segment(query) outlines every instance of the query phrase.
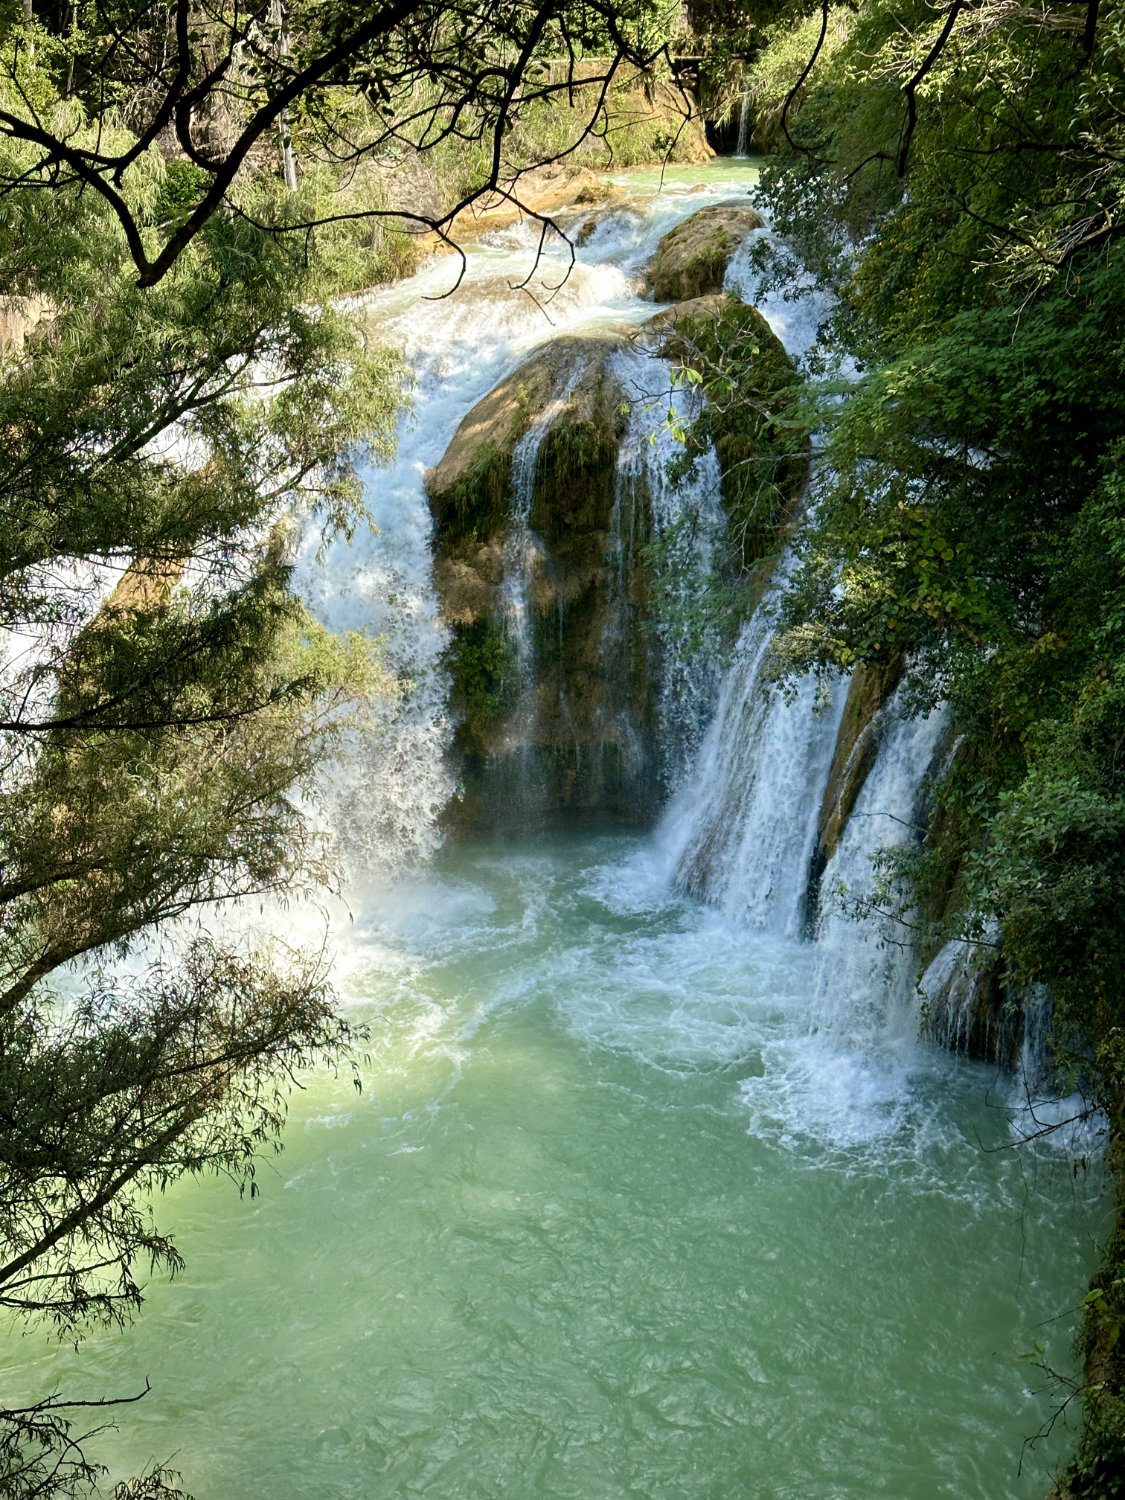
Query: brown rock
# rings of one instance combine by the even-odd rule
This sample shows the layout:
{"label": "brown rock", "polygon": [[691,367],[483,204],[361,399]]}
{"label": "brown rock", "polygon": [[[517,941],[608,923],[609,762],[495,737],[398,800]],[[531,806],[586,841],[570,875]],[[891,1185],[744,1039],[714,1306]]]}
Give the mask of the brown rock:
{"label": "brown rock", "polygon": [[[437,527],[439,546],[464,534],[483,542],[503,530],[508,520],[508,493],[514,449],[537,416],[541,416],[557,392],[569,392],[551,420],[552,433],[600,426],[624,397],[606,390],[606,361],[629,341],[623,332],[601,329],[588,333],[577,333],[552,341],[509,375],[465,416],[442,460],[424,476]],[[558,436],[553,445],[548,437],[543,444],[548,451],[563,440]]]}
{"label": "brown rock", "polygon": [[762,226],[762,218],[748,203],[736,201],[710,205],[699,210],[664,236],[649,266],[647,275],[657,301],[682,301],[721,291],[726,269],[737,248],[749,233]]}
{"label": "brown rock", "polygon": [[[645,486],[618,494],[617,455],[626,419],[613,357],[631,343],[627,333],[610,329],[557,339],[527,360],[468,414],[441,462],[425,477],[437,525],[435,580],[445,617],[454,628],[450,664],[464,794],[449,811],[453,827],[505,824],[592,815],[636,820],[651,808],[654,760],[648,748],[654,728],[654,646],[643,625],[647,607],[647,571],[638,551],[650,534],[651,516]],[[533,424],[542,428],[530,483],[528,533],[512,520],[513,451]],[[510,595],[516,578],[529,605],[525,637],[514,637]]]}

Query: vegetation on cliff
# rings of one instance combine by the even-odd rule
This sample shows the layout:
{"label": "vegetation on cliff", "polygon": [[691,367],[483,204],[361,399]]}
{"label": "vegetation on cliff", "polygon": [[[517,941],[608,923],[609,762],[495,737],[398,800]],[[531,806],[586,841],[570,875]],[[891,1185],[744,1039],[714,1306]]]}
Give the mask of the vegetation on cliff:
{"label": "vegetation on cliff", "polygon": [[[789,664],[882,668],[905,651],[917,704],[947,698],[965,739],[944,795],[939,838],[922,860],[889,866],[887,880],[912,902],[921,883],[957,892],[942,914],[943,932],[979,941],[996,921],[1011,985],[1048,984],[1054,997],[1056,1062],[1121,1129],[1125,1118],[1125,942],[1119,916],[1125,891],[1125,401],[1121,360],[1125,275],[1121,244],[1125,12],[1115,4],[1028,12],[998,5],[899,6],[876,2],[787,19],[756,62],[752,78],[760,139],[778,149],[763,182],[777,224],[800,256],[837,293],[834,334],[862,363],[862,376],[844,403],[826,404],[827,452],[812,525],[805,531],[787,613]],[[1122,1373],[1119,1362],[1089,1401],[1102,1459],[1075,1470],[1074,1494],[1110,1495],[1107,1476],[1125,1460],[1125,1438],[1098,1425]]]}
{"label": "vegetation on cliff", "polygon": [[744,572],[777,550],[781,534],[794,516],[794,501],[808,471],[808,425],[802,402],[803,386],[785,350],[760,313],[729,293],[680,303],[658,316],[653,325],[657,331],[669,330],[659,343],[660,352],[671,361],[676,377],[695,385],[703,399],[700,409],[683,433],[683,455],[674,468],[682,476],[712,447],[720,463],[723,502],[729,516],[737,565]]}

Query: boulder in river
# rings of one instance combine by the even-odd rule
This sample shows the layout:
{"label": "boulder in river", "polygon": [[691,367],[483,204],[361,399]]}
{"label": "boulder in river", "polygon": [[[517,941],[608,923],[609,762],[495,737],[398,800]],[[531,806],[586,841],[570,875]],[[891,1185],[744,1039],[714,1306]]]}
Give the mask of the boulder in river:
{"label": "boulder in river", "polygon": [[467,415],[440,463],[425,476],[436,532],[434,575],[444,615],[454,631],[450,662],[464,793],[451,812],[455,823],[504,824],[596,815],[636,822],[650,811],[654,649],[643,628],[647,582],[638,554],[652,526],[644,487],[618,484],[617,454],[627,421],[628,401],[614,362],[631,344],[626,332],[611,329],[557,339],[519,366]]}
{"label": "boulder in river", "polygon": [[[923,1031],[946,1048],[1008,1069],[1017,1066],[1023,1053],[1024,1067],[1033,1073],[1043,1056],[1043,1042],[1050,1015],[1050,996],[1042,985],[1021,989],[1012,983],[1003,955],[997,922],[987,922],[975,942],[956,938],[945,943],[933,956],[920,979]],[[1025,1080],[1034,1087],[1034,1075]]]}
{"label": "boulder in river", "polygon": [[761,216],[746,202],[735,200],[707,206],[700,209],[667,233],[661,240],[647,270],[647,276],[656,300],[662,302],[690,299],[721,291],[727,267],[735,252],[749,233],[763,226]]}

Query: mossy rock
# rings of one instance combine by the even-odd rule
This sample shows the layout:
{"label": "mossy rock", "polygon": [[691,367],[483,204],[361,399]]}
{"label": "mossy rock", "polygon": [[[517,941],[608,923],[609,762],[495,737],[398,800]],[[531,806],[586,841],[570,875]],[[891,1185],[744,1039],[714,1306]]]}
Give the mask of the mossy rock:
{"label": "mossy rock", "polygon": [[[655,725],[655,647],[643,628],[648,595],[639,551],[651,531],[651,505],[645,485],[617,494],[617,458],[627,420],[626,399],[613,358],[631,343],[623,332],[601,330],[556,340],[519,367],[467,416],[448,451],[426,480],[436,525],[435,581],[445,617],[455,631],[449,661],[463,792],[445,820],[450,828],[504,827],[603,818],[636,823],[650,817],[656,803],[651,743]],[[511,515],[514,451],[533,425],[542,425],[531,482],[528,539]],[[505,569],[519,566],[531,624],[523,663],[508,630]],[[617,518],[636,555],[623,565],[613,538]]]}
{"label": "mossy rock", "polygon": [[710,205],[699,210],[673,229],[661,239],[646,274],[657,302],[671,302],[694,298],[721,291],[726,270],[735,252],[749,233],[762,226],[762,218],[749,204],[736,201]]}
{"label": "mossy rock", "polygon": [[457,740],[460,750],[471,755],[487,754],[490,737],[516,705],[521,688],[518,651],[504,623],[487,614],[482,614],[473,621],[456,626],[447,656],[452,684],[450,705],[458,720]]}
{"label": "mossy rock", "polygon": [[[461,540],[485,541],[504,529],[509,519],[511,473],[514,451],[533,423],[562,392],[569,392],[551,418],[549,438],[557,429],[606,429],[612,415],[607,407],[606,360],[626,343],[625,335],[611,329],[564,337],[551,342],[506,377],[465,416],[441,461],[424,476],[434,518],[438,553]],[[596,448],[595,435],[582,440]],[[613,437],[606,431],[603,449]]]}
{"label": "mossy rock", "polygon": [[801,381],[782,344],[759,311],[731,294],[715,294],[678,303],[658,314],[645,326],[662,356],[681,368],[700,372],[709,400],[693,425],[685,451],[686,463],[713,444],[722,472],[722,495],[742,572],[774,553],[794,520],[797,500],[808,474],[809,436],[800,408]]}

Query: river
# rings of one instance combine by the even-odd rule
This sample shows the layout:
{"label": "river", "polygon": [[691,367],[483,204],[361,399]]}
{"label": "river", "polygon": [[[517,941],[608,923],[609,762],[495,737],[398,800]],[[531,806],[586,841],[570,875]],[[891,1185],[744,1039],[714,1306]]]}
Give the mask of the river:
{"label": "river", "polygon": [[[633,275],[660,231],[698,206],[749,186],[754,165],[735,161],[629,178],[651,212],[598,230],[545,314],[507,286],[530,252],[525,230],[473,249],[465,288],[453,301],[420,301],[452,278],[449,258],[371,299],[372,319],[404,346],[417,371],[415,414],[393,472],[370,477],[379,532],[304,565],[304,587],[330,622],[378,629],[415,688],[375,754],[342,770],[334,804],[355,874],[347,906],[330,910],[341,995],[372,1032],[361,1081],[314,1076],[294,1099],[284,1154],[259,1172],[260,1197],[240,1199],[227,1182],[180,1183],[156,1207],[188,1260],[180,1279],[154,1281],[135,1328],[59,1351],[34,1336],[6,1346],[8,1396],[61,1386],[73,1396],[153,1390],[95,1445],[115,1474],[167,1461],[199,1500],[477,1500],[838,1500],[884,1494],[898,1500],[1039,1500],[1073,1440],[1060,1421],[1049,1441],[1026,1449],[1057,1399],[1031,1354],[1072,1375],[1076,1307],[1109,1224],[1105,1180],[1051,1141],[1018,1149],[1019,1082],[918,1039],[917,999],[855,964],[856,941],[807,942],[795,923],[726,899],[706,905],[681,892],[673,877],[690,778],[662,828],[439,841],[433,819],[445,795],[442,630],[428,581],[428,532],[420,472],[438,459],[462,415],[527,350],[561,328],[649,316]],[[808,308],[776,301],[770,315],[793,348],[808,347]],[[404,860],[388,873],[372,857],[398,840]]]}

